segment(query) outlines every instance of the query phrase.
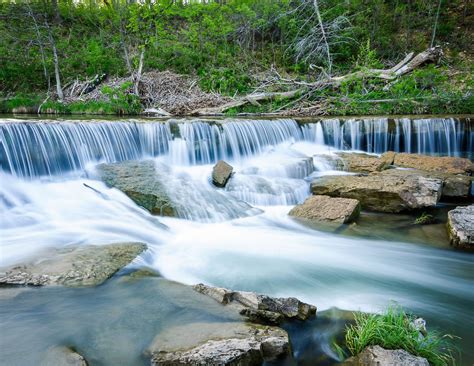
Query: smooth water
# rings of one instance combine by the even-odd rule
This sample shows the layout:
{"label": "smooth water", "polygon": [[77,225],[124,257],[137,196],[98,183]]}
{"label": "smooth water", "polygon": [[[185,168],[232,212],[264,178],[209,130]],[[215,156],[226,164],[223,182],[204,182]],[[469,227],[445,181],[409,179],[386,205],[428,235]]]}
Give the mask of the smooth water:
{"label": "smooth water", "polygon": [[[309,195],[309,176],[332,173],[331,168],[313,155],[333,152],[336,147],[382,152],[393,146],[404,152],[409,145],[436,154],[464,155],[472,142],[472,131],[457,119],[443,119],[441,124],[398,119],[393,130],[393,120],[355,121],[322,122],[300,125],[289,119],[273,121],[221,121],[212,123],[173,121],[155,123],[127,122],[28,122],[7,121],[0,125],[1,135],[0,209],[1,213],[0,266],[19,262],[43,248],[77,244],[103,244],[120,241],[143,241],[151,249],[132,264],[132,268],[151,267],[168,279],[190,284],[199,282],[279,296],[294,296],[318,306],[319,311],[335,307],[350,310],[378,311],[394,300],[428,320],[428,326],[461,337],[462,364],[471,364],[474,360],[471,344],[474,339],[470,325],[474,323],[474,260],[473,255],[449,249],[443,225],[413,226],[413,216],[364,214],[356,225],[335,227],[327,226],[310,227],[290,218],[286,213]],[[154,336],[167,327],[204,319],[209,321],[232,316],[187,288],[154,278],[128,281],[125,275],[96,288],[82,289],[0,289],[0,329],[8,329],[0,338],[2,357],[10,365],[34,364],[48,346],[60,343],[74,344],[94,365],[146,364],[143,352]],[[96,179],[94,166],[101,161],[114,161],[152,157],[162,169],[168,190],[183,209],[180,219],[153,217],[118,190],[109,188]],[[300,329],[290,326],[301,362],[311,364],[311,341],[318,342],[320,351],[333,358],[326,331],[317,320]],[[226,189],[217,189],[209,182],[213,163],[222,157],[234,166],[236,172]],[[341,141],[350,142],[350,146],[341,146]]]}

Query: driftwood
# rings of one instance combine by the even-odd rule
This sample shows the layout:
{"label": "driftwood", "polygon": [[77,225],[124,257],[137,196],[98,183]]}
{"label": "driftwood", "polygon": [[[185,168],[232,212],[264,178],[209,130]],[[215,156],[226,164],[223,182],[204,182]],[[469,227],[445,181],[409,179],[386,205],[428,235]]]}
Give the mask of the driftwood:
{"label": "driftwood", "polygon": [[196,109],[189,114],[193,115],[220,115],[232,108],[239,107],[248,104],[259,105],[258,102],[279,99],[291,99],[298,95],[307,95],[321,89],[329,87],[338,88],[342,83],[350,80],[371,78],[374,79],[381,79],[387,81],[392,81],[401,76],[409,73],[425,63],[437,61],[443,54],[441,47],[433,47],[422,52],[415,56],[412,52],[390,69],[367,69],[358,71],[341,76],[337,76],[331,77],[326,75],[324,78],[315,82],[307,82],[284,78],[275,71],[274,72],[277,76],[276,80],[279,84],[296,86],[297,89],[283,92],[263,93],[254,93],[237,99],[216,107]]}

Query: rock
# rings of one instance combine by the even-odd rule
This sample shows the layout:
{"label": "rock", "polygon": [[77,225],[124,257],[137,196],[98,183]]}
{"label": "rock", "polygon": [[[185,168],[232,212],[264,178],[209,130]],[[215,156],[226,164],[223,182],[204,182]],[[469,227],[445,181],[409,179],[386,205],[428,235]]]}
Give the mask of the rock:
{"label": "rock", "polygon": [[269,361],[290,355],[290,345],[288,335],[282,328],[234,322],[224,322],[222,323],[193,323],[166,329],[156,337],[148,349],[147,353],[151,354],[152,365],[256,365],[260,365],[265,361]]}
{"label": "rock", "polygon": [[397,153],[394,158],[394,165],[401,167],[412,168],[425,171],[455,174],[471,174],[474,170],[474,166],[470,159],[454,157],[440,157],[403,153]]}
{"label": "rock", "polygon": [[394,160],[397,153],[392,151],[388,151],[384,153],[383,153],[380,158],[383,162],[384,161],[386,167],[390,166],[394,164]]}
{"label": "rock", "polygon": [[231,176],[233,171],[233,167],[224,161],[220,159],[213,168],[212,175],[212,181],[215,186],[223,188],[227,183]]}
{"label": "rock", "polygon": [[147,108],[141,113],[147,115],[166,116],[171,116],[171,114],[161,108]]}
{"label": "rock", "polygon": [[390,169],[379,173],[373,173],[367,176],[324,176],[313,181],[311,185],[311,190],[314,195],[327,195],[333,197],[339,197],[357,199],[361,204],[362,209],[384,212],[391,212],[395,213],[403,211],[435,206],[440,198],[442,190],[442,181],[439,179],[426,177],[407,170]]}
{"label": "rock", "polygon": [[349,223],[355,220],[360,215],[360,204],[358,200],[346,198],[334,198],[327,196],[315,195],[306,199],[304,203],[296,206],[289,212],[290,216],[301,218],[317,222],[322,221],[326,221],[340,223]]}
{"label": "rock", "polygon": [[439,178],[443,180],[443,184],[442,197],[447,198],[468,198],[471,194],[471,189],[473,178],[469,176],[463,175],[456,175],[440,174],[433,177]]}
{"label": "rock", "polygon": [[265,312],[270,312],[279,314],[288,319],[295,319],[306,320],[316,314],[316,307],[302,302],[295,298],[275,298],[264,295],[257,294],[253,292],[234,291],[223,288],[216,288],[202,284],[198,284],[192,287],[196,291],[209,296],[221,303],[225,305],[231,304],[236,305],[240,311],[247,308],[256,311],[247,313],[255,320],[258,316],[260,323],[273,324],[278,319],[278,315],[271,315]]}
{"label": "rock", "polygon": [[385,170],[392,163],[388,163],[386,158],[384,159],[378,157],[378,156],[360,153],[345,153],[341,152],[336,154],[336,155],[340,157],[344,163],[344,170],[352,172],[368,173]]}
{"label": "rock", "polygon": [[404,350],[388,350],[376,345],[374,346],[370,346],[366,348],[358,355],[350,358],[345,361],[343,365],[347,366],[351,365],[356,366],[424,366],[429,366],[429,362],[424,358],[415,356]]}
{"label": "rock", "polygon": [[448,212],[448,220],[447,224],[451,245],[461,248],[468,249],[474,249],[474,205],[469,205],[471,206],[458,207],[455,209]]}
{"label": "rock", "polygon": [[88,364],[84,357],[70,348],[65,346],[57,346],[47,349],[45,356],[41,362],[39,366],[87,366]]}
{"label": "rock", "polygon": [[250,308],[243,308],[239,313],[244,316],[247,317],[250,322],[259,324],[263,324],[278,325],[284,320],[284,315],[270,311],[262,310],[258,310]]}
{"label": "rock", "polygon": [[[165,181],[165,178],[159,180],[161,172],[158,171],[156,163],[150,160],[142,161],[130,161],[108,164],[101,164],[97,166],[100,177],[109,187],[113,187],[119,189],[132,199],[136,204],[146,209],[155,215],[172,216],[176,216],[176,208],[170,198],[162,181]],[[167,169],[162,165],[162,170]]]}
{"label": "rock", "polygon": [[45,253],[26,264],[18,264],[0,271],[0,285],[29,285],[33,286],[54,285],[62,285],[71,287],[86,286],[95,286],[101,284],[122,268],[129,264],[140,254],[147,249],[147,245],[140,243],[116,243],[107,245],[89,245],[71,246],[53,250]]}

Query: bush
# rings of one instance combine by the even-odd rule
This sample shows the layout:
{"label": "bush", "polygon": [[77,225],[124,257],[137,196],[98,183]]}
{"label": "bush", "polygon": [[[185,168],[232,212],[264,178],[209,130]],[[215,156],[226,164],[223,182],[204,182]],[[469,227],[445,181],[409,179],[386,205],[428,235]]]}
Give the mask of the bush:
{"label": "bush", "polygon": [[401,307],[392,305],[383,313],[379,314],[355,313],[355,324],[349,325],[346,329],[345,342],[347,348],[352,355],[356,355],[363,351],[367,346],[378,345],[386,349],[403,349],[414,355],[426,358],[430,364],[437,366],[454,364],[453,349],[451,341],[453,337],[449,335],[441,335],[434,331],[430,331],[421,337],[419,330],[415,327],[413,323],[416,318],[412,315],[406,313]]}

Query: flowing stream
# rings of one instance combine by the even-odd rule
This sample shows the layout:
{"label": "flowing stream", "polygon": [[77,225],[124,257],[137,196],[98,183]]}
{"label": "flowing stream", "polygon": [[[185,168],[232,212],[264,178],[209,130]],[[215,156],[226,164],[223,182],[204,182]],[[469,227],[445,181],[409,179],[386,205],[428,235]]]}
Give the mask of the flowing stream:
{"label": "flowing stream", "polygon": [[[378,118],[374,119],[335,119],[298,123],[293,119],[267,120],[171,120],[167,121],[33,120],[4,119],[0,121],[0,208],[1,212],[0,267],[20,262],[42,249],[77,244],[105,244],[113,242],[138,241],[148,243],[150,250],[130,266],[156,268],[165,278],[186,284],[203,283],[240,290],[255,291],[275,296],[295,296],[324,310],[335,307],[347,310],[379,311],[393,300],[428,320],[428,326],[461,337],[459,363],[469,365],[474,361],[472,325],[474,321],[474,259],[472,254],[450,250],[443,225],[415,226],[411,215],[363,214],[357,226],[328,227],[308,227],[286,215],[292,206],[303,201],[309,194],[309,183],[314,176],[337,173],[320,155],[342,150],[382,153],[389,150],[474,158],[474,125],[469,119],[447,118]],[[0,338],[1,352],[8,365],[37,364],[37,356],[47,347],[64,341],[75,345],[96,365],[147,364],[143,351],[156,333],[167,327],[201,319],[212,320],[215,316],[204,310],[213,308],[212,302],[205,302],[186,287],[161,280],[145,279],[126,282],[118,277],[97,288],[83,289],[0,289],[0,329],[8,329]],[[178,209],[179,218],[156,217],[139,207],[120,191],[109,188],[96,178],[95,166],[99,163],[153,158],[160,171],[160,176]],[[316,321],[303,330],[294,331],[296,355],[301,364],[312,364],[310,337],[334,363],[329,337]],[[235,174],[225,189],[216,189],[210,182],[212,166],[220,158],[234,166]],[[443,217],[451,206],[447,205],[439,214]]]}

